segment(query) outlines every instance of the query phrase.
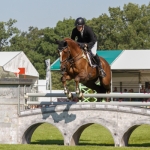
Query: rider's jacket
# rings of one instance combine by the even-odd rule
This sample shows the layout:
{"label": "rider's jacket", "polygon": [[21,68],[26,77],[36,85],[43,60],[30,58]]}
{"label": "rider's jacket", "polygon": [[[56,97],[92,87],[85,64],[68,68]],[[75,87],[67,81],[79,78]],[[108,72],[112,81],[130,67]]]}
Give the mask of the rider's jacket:
{"label": "rider's jacket", "polygon": [[76,27],[72,30],[72,32],[71,39],[75,40],[77,36],[77,42],[83,43],[87,43],[88,47],[88,49],[91,49],[97,40],[97,38],[92,29],[93,28],[88,27],[90,26],[84,25],[84,27],[83,32],[78,31]]}

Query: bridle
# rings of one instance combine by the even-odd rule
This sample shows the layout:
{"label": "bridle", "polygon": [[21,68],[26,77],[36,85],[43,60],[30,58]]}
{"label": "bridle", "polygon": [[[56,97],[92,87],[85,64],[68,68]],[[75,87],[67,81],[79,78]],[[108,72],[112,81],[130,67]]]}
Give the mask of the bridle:
{"label": "bridle", "polygon": [[[61,48],[63,49],[58,49],[58,52],[61,58],[62,54],[61,56],[62,53],[67,53],[67,55],[68,55],[66,59],[62,61],[60,59],[60,63],[62,63],[69,60],[70,54],[70,49],[66,51],[68,52],[65,52],[65,50],[69,47],[67,46],[63,47]],[[61,54],[60,55],[60,53],[61,53]]]}
{"label": "bridle", "polygon": [[[58,49],[58,51],[60,55],[61,58],[63,54],[61,53],[67,53],[67,58],[65,60],[61,60],[60,58],[61,68],[61,73],[64,74],[67,70],[68,65],[70,65],[71,68],[72,66],[72,69],[75,63],[76,62],[82,58],[83,58],[83,55],[82,56],[80,57],[78,59],[78,55],[79,57],[82,52],[82,55],[83,53],[83,51],[75,56],[73,57],[71,56],[71,52],[69,46],[67,46],[69,45],[65,46],[60,49]],[[63,65],[61,64],[64,63]]]}

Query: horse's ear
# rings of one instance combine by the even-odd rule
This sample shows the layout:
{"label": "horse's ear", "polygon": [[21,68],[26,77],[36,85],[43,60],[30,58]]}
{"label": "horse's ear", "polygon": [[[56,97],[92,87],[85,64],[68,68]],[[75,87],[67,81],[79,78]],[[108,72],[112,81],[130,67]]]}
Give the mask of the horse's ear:
{"label": "horse's ear", "polygon": [[56,44],[59,44],[59,39],[58,41],[55,37],[54,39]]}
{"label": "horse's ear", "polygon": [[64,46],[65,48],[68,44],[67,41],[64,41]]}

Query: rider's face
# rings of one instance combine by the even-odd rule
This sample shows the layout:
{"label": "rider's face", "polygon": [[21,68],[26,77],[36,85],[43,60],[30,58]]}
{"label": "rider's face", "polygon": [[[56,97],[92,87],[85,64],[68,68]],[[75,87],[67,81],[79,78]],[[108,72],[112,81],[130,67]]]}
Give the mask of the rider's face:
{"label": "rider's face", "polygon": [[77,26],[77,30],[81,32],[83,30],[83,26]]}

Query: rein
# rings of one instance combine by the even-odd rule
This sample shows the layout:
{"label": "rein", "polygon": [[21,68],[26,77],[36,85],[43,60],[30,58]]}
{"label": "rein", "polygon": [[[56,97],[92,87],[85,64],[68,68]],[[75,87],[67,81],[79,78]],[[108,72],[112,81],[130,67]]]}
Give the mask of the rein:
{"label": "rein", "polygon": [[[77,59],[75,59],[79,56],[80,56],[81,52],[83,54],[83,53],[82,49],[80,53],[73,57],[71,59],[70,55],[71,56],[70,48],[69,50],[68,46],[64,46],[66,47],[62,47],[64,48],[60,50],[58,49],[60,52],[68,53],[66,54],[68,55],[66,59],[62,61],[60,61],[61,65],[63,63],[65,63],[63,66],[62,71],[61,69],[63,75],[66,71],[68,64],[66,63],[68,63],[71,65],[69,66],[73,68],[73,66],[75,63],[76,62],[84,57],[82,54],[82,56]],[[65,52],[63,51],[67,48],[67,52]]]}
{"label": "rein", "polygon": [[[83,51],[81,51],[81,53],[80,53],[75,56],[71,58],[70,57],[69,52],[70,54],[70,49],[67,50],[68,57],[64,60],[59,62],[62,63],[66,61],[74,63],[84,57],[82,56],[77,59],[74,58],[77,58],[82,52],[83,55]],[[61,53],[62,52],[67,48],[68,48],[68,46],[64,46],[66,47],[62,47],[64,48],[60,50],[58,49]]]}
{"label": "rein", "polygon": [[61,49],[58,49],[59,52],[61,52],[69,46],[66,46]]}

